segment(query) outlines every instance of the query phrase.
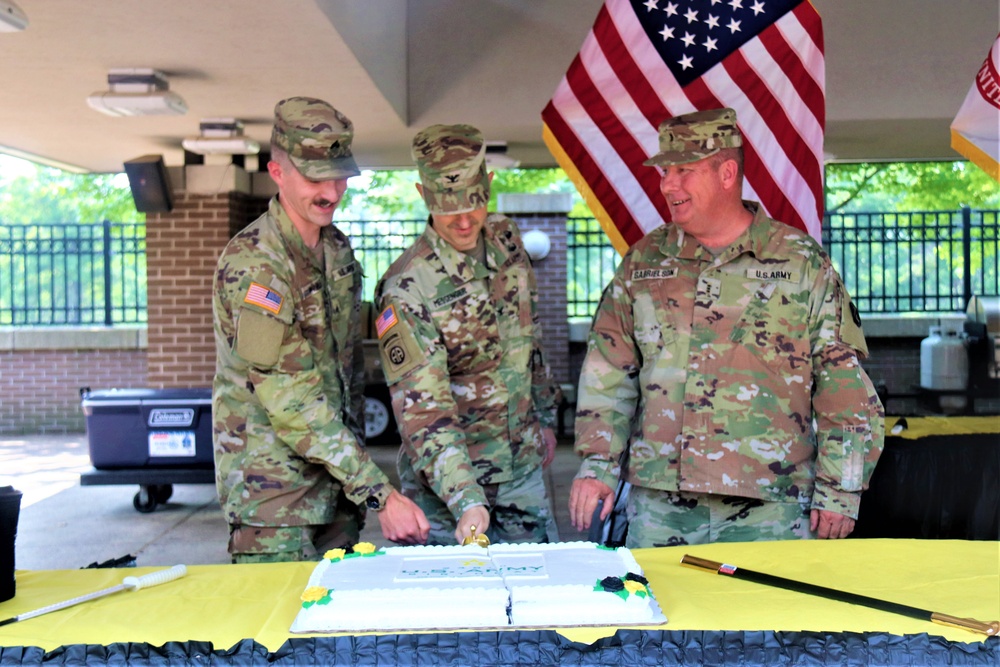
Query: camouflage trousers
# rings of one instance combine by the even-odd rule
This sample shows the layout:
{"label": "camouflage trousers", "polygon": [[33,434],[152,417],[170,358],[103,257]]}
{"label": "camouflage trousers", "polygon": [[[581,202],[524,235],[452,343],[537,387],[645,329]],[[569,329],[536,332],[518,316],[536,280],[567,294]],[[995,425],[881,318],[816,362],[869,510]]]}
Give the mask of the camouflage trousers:
{"label": "camouflage trousers", "polygon": [[239,525],[230,525],[229,550],[233,563],[260,563],[319,560],[328,549],[352,546],[358,542],[365,517],[364,511],[352,503],[341,493],[338,497],[334,519],[330,524],[274,527],[268,526],[263,527]]}
{"label": "camouflage trousers", "polygon": [[[490,526],[486,533],[492,543],[531,542],[535,543],[556,542],[559,538],[544,479],[542,467],[538,467],[530,473],[512,481],[483,486],[490,516]],[[454,532],[457,526],[457,521],[446,504],[426,485],[420,480],[413,469],[408,456],[401,450],[397,462],[402,493],[416,503],[424,512],[430,525],[427,545],[451,545],[456,543]]]}
{"label": "camouflage trousers", "polygon": [[664,491],[633,486],[627,499],[626,514],[629,522],[626,543],[628,548],[639,548],[720,542],[733,542],[808,539],[815,537],[809,530],[809,504],[768,502],[757,499],[722,495]]}

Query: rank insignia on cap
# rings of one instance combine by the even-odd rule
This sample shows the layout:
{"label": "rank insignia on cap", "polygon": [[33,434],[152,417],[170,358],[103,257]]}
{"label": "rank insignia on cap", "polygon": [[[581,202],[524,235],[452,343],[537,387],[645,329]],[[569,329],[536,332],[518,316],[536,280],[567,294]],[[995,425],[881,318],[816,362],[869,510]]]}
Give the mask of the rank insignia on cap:
{"label": "rank insignia on cap", "polygon": [[390,305],[378,316],[375,323],[376,325],[377,336],[380,340],[387,331],[395,325],[398,321],[395,311],[394,306]]}
{"label": "rank insignia on cap", "polygon": [[261,307],[276,314],[280,311],[283,299],[282,296],[258,283],[252,282],[248,290],[244,300],[247,303]]}

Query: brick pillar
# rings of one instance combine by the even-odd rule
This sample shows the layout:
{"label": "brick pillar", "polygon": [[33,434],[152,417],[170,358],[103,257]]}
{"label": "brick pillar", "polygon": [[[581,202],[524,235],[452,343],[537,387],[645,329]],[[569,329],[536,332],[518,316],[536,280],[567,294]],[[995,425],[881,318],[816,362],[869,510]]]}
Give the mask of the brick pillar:
{"label": "brick pillar", "polygon": [[[236,183],[220,192],[202,193],[201,183],[210,183],[214,191],[226,178],[218,178],[218,167],[189,166],[173,175],[175,207],[171,212],[147,215],[147,283],[148,305],[147,385],[152,388],[185,387],[210,387],[215,369],[215,348],[212,318],[212,294],[214,275],[218,257],[233,232],[242,228],[267,208],[267,197],[255,197],[239,188],[249,191],[250,177],[237,166],[226,168]],[[178,188],[178,181],[187,186]]]}
{"label": "brick pillar", "polygon": [[548,235],[551,245],[549,253],[544,259],[532,261],[538,285],[540,318],[546,355],[555,380],[562,384],[574,381],[570,376],[569,361],[567,312],[567,215],[572,203],[570,195],[560,194],[498,194],[498,210],[517,222],[522,234],[535,228]]}

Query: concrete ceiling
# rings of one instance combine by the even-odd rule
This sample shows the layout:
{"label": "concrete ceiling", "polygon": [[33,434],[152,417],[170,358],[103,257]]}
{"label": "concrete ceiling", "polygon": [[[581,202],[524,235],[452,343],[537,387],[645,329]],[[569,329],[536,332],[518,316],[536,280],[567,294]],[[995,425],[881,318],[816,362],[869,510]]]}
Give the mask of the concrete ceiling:
{"label": "concrete ceiling", "polygon": [[[163,154],[168,165],[183,164],[182,138],[196,135],[202,118],[233,117],[246,123],[246,133],[266,146],[274,102],[292,94],[326,98],[355,121],[355,154],[363,168],[410,167],[408,145],[415,131],[436,122],[468,122],[479,126],[489,140],[508,141],[508,152],[524,166],[550,166],[555,163],[542,142],[540,114],[592,25],[602,0],[173,0],[161,2],[110,0],[16,0],[31,22],[26,31],[0,34],[0,146],[100,172],[121,172],[123,161],[149,153]],[[998,0],[812,0],[824,19],[827,73],[827,153],[840,160],[953,159],[959,156],[949,147],[949,127],[1000,27]],[[106,88],[109,68],[152,67],[167,73],[171,90],[182,96],[190,109],[184,116],[108,117],[87,107],[86,96]]]}

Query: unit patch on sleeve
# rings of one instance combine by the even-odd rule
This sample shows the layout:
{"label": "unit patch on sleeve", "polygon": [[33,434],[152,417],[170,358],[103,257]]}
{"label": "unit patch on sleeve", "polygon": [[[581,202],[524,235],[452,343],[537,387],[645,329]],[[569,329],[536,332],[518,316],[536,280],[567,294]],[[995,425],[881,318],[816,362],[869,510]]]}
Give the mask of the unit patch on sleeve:
{"label": "unit patch on sleeve", "polygon": [[426,360],[426,355],[417,344],[412,335],[405,328],[401,331],[395,331],[380,339],[379,343],[385,376],[388,383],[392,384],[404,375],[414,368],[424,364]]}
{"label": "unit patch on sleeve", "polygon": [[251,282],[244,299],[245,303],[258,306],[276,314],[280,311],[283,300],[282,296],[276,292],[256,282]]}
{"label": "unit patch on sleeve", "polygon": [[841,293],[839,334],[840,340],[860,353],[863,357],[867,357],[869,353],[862,327],[860,314],[845,288],[841,287]]}
{"label": "unit patch on sleeve", "polygon": [[234,349],[238,355],[250,363],[263,368],[271,368],[278,362],[280,355],[282,342],[287,328],[283,322],[271,316],[250,308],[241,310],[238,318],[235,344]]}

